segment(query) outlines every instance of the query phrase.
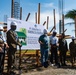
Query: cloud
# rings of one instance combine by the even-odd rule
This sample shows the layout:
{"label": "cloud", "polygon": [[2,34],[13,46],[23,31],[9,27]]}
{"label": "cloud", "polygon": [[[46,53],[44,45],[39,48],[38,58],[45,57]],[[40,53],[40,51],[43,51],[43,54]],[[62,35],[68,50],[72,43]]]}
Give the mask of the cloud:
{"label": "cloud", "polygon": [[54,3],[44,3],[43,6],[46,7],[54,7]]}

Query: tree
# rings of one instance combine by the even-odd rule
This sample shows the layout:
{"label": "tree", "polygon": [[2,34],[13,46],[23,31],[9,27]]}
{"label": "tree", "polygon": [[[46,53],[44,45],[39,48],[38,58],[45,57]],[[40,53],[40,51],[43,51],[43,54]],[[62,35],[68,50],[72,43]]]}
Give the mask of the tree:
{"label": "tree", "polygon": [[66,13],[65,18],[69,18],[73,20],[75,22],[73,23],[73,22],[69,24],[74,24],[75,24],[75,36],[76,38],[76,10],[74,9],[72,10],[67,12],[67,15]]}
{"label": "tree", "polygon": [[75,20],[76,12],[76,10],[74,9],[69,11],[68,11],[66,15],[65,14],[65,18],[69,18]]}

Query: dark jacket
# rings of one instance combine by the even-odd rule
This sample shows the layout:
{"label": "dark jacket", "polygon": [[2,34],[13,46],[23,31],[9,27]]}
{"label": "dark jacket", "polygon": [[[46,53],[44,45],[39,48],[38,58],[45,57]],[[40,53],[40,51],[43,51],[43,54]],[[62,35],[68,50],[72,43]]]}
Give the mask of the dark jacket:
{"label": "dark jacket", "polygon": [[67,41],[64,39],[59,39],[59,51],[67,51],[68,50]]}
{"label": "dark jacket", "polygon": [[70,53],[76,53],[76,44],[74,42],[70,42],[69,45]]}
{"label": "dark jacket", "polygon": [[17,36],[14,31],[12,31],[11,29],[7,31],[7,42],[8,46],[13,48],[17,48],[17,45],[20,45],[19,41],[16,40],[16,36]]}

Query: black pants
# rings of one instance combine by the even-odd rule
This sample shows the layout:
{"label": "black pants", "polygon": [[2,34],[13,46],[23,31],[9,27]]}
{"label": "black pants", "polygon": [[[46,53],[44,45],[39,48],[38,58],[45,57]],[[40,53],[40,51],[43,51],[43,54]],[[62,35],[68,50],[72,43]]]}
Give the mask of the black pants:
{"label": "black pants", "polygon": [[15,53],[17,49],[15,48],[11,49],[13,48],[9,48],[8,53],[7,51],[8,59],[8,69],[7,67],[9,73],[11,71],[11,67],[12,67],[15,61]]}
{"label": "black pants", "polygon": [[4,67],[4,53],[0,53],[0,75],[2,75]]}
{"label": "black pants", "polygon": [[60,60],[61,64],[67,64],[65,63],[66,59],[66,51],[60,51]]}
{"label": "black pants", "polygon": [[53,65],[54,62],[54,58],[55,60],[55,64],[58,64],[58,57],[57,48],[55,47],[51,47],[51,59],[50,60]]}

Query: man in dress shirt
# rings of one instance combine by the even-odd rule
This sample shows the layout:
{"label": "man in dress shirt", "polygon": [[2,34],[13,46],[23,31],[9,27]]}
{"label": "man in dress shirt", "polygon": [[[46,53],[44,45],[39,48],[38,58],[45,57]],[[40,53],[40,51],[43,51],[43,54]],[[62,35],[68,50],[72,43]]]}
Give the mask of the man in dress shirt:
{"label": "man in dress shirt", "polygon": [[52,36],[51,34],[50,39],[51,51],[50,49],[51,53],[51,59],[50,60],[53,67],[54,61],[54,57],[55,59],[55,65],[59,64],[58,63],[58,56],[57,52],[58,42],[58,38],[56,36],[57,33],[56,30],[54,30]]}

